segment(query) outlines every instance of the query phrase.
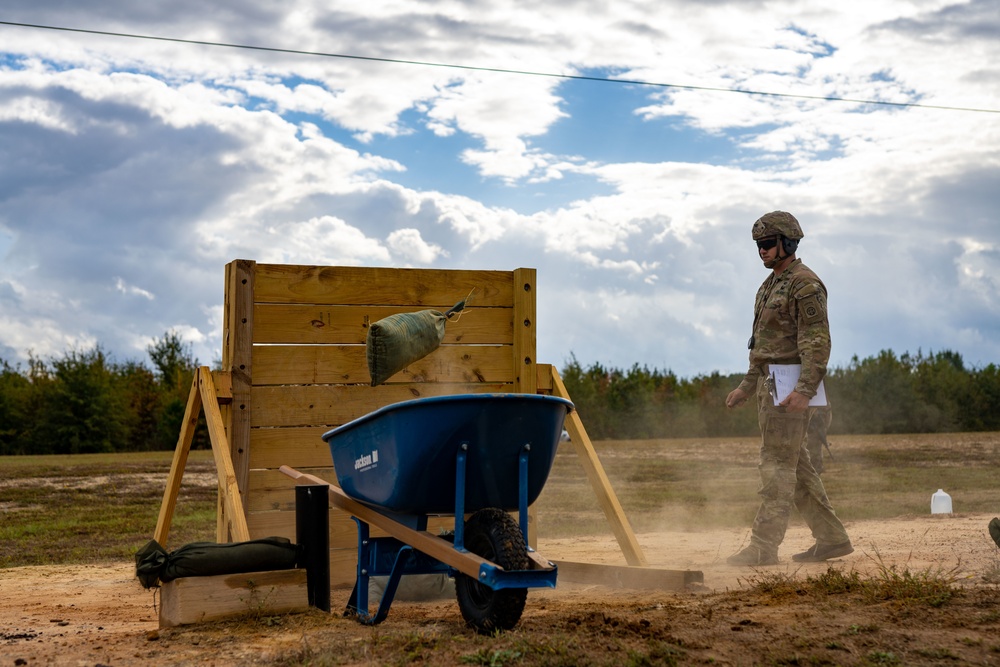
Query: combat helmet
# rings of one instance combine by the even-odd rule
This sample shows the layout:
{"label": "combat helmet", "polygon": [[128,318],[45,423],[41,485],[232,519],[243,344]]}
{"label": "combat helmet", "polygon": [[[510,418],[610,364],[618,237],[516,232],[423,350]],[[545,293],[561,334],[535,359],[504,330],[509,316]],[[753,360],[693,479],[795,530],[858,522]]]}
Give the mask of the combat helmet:
{"label": "combat helmet", "polygon": [[752,236],[755,241],[771,236],[778,236],[795,241],[802,239],[804,235],[798,221],[792,214],[782,211],[773,211],[761,216],[752,226]]}

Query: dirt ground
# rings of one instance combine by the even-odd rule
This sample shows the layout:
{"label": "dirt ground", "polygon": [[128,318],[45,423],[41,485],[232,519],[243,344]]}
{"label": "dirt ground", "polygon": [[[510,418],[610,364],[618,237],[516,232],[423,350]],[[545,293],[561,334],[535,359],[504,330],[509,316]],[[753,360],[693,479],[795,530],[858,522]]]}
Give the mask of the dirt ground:
{"label": "dirt ground", "polygon": [[[531,590],[520,626],[500,638],[479,638],[464,627],[455,599],[422,602],[395,602],[385,623],[368,628],[340,615],[349,591],[333,591],[331,615],[316,611],[282,618],[158,628],[157,595],[138,584],[132,563],[0,569],[0,665],[239,664],[567,664],[633,664],[1000,665],[1000,553],[986,530],[990,514],[906,516],[889,521],[848,523],[856,553],[826,564],[793,564],[788,557],[812,543],[803,525],[790,526],[779,565],[755,569],[726,566],[725,558],[739,549],[747,536],[734,531],[641,534],[637,537],[650,562],[665,568],[703,571],[704,585],[683,592],[623,590],[592,585],[561,583],[553,590]],[[817,595],[804,589],[766,591],[761,582],[822,575],[830,566],[848,572],[876,573],[887,566],[914,573],[941,572],[953,577],[963,592],[943,605],[863,600],[855,595]],[[549,559],[625,564],[611,537],[548,541],[538,545],[538,552]],[[522,656],[525,646],[545,640],[562,648],[547,656]],[[335,646],[336,661],[316,658]],[[468,634],[468,646],[454,639]]]}

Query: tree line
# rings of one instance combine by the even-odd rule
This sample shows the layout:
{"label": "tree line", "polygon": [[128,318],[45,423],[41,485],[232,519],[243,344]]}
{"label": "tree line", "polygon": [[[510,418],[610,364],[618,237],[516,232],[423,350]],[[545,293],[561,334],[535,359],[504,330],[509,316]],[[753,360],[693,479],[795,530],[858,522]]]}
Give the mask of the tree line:
{"label": "tree line", "polygon": [[[136,361],[116,362],[99,345],[87,350],[73,350],[47,361],[30,354],[25,368],[0,359],[0,455],[93,453],[174,449],[177,441],[193,377],[199,363],[177,334],[169,331],[146,348],[153,367]],[[1000,431],[1000,369],[994,363],[982,368],[967,368],[957,352],[900,354],[887,350],[863,360],[855,356],[845,368],[830,368],[825,386],[835,413],[830,433],[858,434],[981,431]],[[731,410],[724,406],[725,396],[740,383],[742,375],[713,373],[690,378],[636,364],[628,369],[608,368],[597,362],[585,368],[573,355],[559,372],[592,439],[637,439],[684,437],[751,436],[757,434],[757,414],[752,406]],[[208,446],[204,423],[196,430],[194,448]]]}
{"label": "tree line", "polygon": [[[30,354],[25,369],[0,359],[0,455],[73,454],[174,449],[177,441],[195,371],[199,364],[177,333],[169,332],[146,347],[153,367],[136,361],[116,362],[98,345],[88,350],[71,350],[59,358],[44,360]],[[202,423],[196,431],[194,446],[206,447],[207,433]]]}
{"label": "tree line", "polygon": [[[832,434],[870,434],[985,431],[1000,431],[1000,367],[992,363],[982,368],[967,368],[960,354],[950,351],[896,355],[892,350],[884,350],[873,357],[860,359],[855,355],[846,367],[830,367],[825,382],[826,392],[833,411]],[[590,436],[595,439],[633,439],[718,436],[751,436],[758,433],[757,413],[752,401],[740,409],[725,408],[725,397],[741,382],[743,375],[714,373],[684,379],[667,370],[653,370],[637,364],[627,370],[607,368],[597,362],[585,368],[573,356],[560,372]]]}

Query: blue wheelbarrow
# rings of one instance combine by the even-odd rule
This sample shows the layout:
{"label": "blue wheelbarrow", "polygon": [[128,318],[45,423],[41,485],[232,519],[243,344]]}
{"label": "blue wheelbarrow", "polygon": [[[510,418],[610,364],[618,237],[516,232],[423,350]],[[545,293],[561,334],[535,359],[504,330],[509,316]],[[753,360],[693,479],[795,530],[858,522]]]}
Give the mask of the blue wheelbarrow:
{"label": "blue wheelbarrow", "polygon": [[[555,587],[557,567],[528,548],[528,506],[536,500],[551,470],[566,415],[575,408],[570,401],[556,397],[531,394],[466,394],[417,399],[389,405],[322,435],[329,444],[340,489],[330,486],[332,504],[351,514],[358,526],[357,579],[345,612],[372,626],[385,619],[403,575],[445,573],[455,578],[456,597],[464,620],[481,634],[514,628],[522,615],[528,588]],[[371,576],[389,577],[375,615],[369,613],[368,584]],[[436,536],[427,531],[428,516],[455,516],[454,534]],[[322,484],[323,480],[282,466],[284,474]],[[389,536],[371,538],[370,525],[382,530]]]}

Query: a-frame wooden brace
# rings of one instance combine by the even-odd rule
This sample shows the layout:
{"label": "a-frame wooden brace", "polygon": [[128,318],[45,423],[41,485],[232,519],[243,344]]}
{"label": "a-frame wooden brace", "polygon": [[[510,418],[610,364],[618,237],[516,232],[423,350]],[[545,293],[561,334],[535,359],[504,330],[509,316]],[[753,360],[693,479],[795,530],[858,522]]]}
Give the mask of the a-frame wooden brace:
{"label": "a-frame wooden brace", "polygon": [[200,415],[204,411],[219,482],[219,503],[217,535],[231,535],[234,542],[248,541],[250,537],[236,476],[230,454],[230,450],[220,406],[231,402],[232,396],[229,373],[214,373],[207,367],[201,367],[196,370],[185,411],[184,419],[174,454],[154,535],[154,539],[162,546],[166,545],[184,471]]}

